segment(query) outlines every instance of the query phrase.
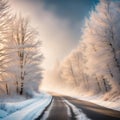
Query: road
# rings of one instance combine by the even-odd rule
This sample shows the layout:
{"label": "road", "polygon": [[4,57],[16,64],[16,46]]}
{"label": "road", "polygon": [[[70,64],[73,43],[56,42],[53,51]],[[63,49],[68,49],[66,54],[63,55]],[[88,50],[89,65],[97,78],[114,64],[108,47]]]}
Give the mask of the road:
{"label": "road", "polygon": [[80,100],[75,99],[70,97],[62,96],[53,96],[53,99],[51,103],[45,110],[36,120],[120,120],[120,112],[119,112],[109,109],[100,106],[92,103]]}

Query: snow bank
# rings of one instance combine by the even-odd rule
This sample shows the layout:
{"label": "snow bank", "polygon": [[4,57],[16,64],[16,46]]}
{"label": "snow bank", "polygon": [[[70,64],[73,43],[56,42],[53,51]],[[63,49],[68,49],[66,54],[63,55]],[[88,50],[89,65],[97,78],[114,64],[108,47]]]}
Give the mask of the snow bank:
{"label": "snow bank", "polygon": [[87,117],[83,112],[81,109],[79,109],[68,101],[66,100],[62,100],[68,105],[67,109],[68,111],[68,115],[70,115],[70,111],[69,106],[72,108],[73,112],[74,113],[77,120],[91,120],[88,118]]}
{"label": "snow bank", "polygon": [[[31,92],[31,96],[34,98],[26,100],[23,99],[22,102],[16,102],[13,103],[13,101],[18,101],[16,100],[20,101],[19,100],[20,97],[16,96],[16,98],[14,97],[13,99],[15,100],[12,100],[12,102],[6,102],[8,103],[4,102],[0,103],[0,109],[4,110],[5,111],[9,114],[10,114],[25,107],[37,101],[38,101],[38,99],[46,98],[44,97],[48,94],[40,93],[40,94],[35,92]],[[7,101],[11,100],[11,98],[7,98],[9,99],[5,101]]]}
{"label": "snow bank", "polygon": [[51,104],[47,111],[46,110],[42,118],[40,119],[43,120],[47,120],[48,116],[49,118],[50,112],[52,109],[54,101],[54,99],[53,99]]}
{"label": "snow bank", "polygon": [[12,103],[16,102],[20,102],[26,100],[26,96],[16,95],[17,94],[13,95],[8,96],[10,95],[8,95],[0,96],[0,103],[11,102]]}
{"label": "snow bank", "polygon": [[0,118],[6,117],[8,114],[6,111],[0,110]]}
{"label": "snow bank", "polygon": [[107,108],[115,110],[120,111],[120,100],[118,100],[114,102],[108,101],[104,101],[103,99],[103,95],[99,94],[101,95],[89,96],[70,96],[77,99],[86,101],[91,102],[97,104],[101,106],[103,106]]}
{"label": "snow bank", "polygon": [[20,102],[10,103],[4,103],[0,104],[0,112],[1,110],[0,120],[33,120],[39,116],[42,112],[49,104],[52,98],[50,95],[41,93],[42,94],[37,94],[37,92],[34,96],[34,98]]}

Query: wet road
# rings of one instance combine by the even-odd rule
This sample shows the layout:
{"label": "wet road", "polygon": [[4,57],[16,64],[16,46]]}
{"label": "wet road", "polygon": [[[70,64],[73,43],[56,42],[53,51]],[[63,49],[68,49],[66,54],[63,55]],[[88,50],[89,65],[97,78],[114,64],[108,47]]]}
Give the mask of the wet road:
{"label": "wet road", "polygon": [[[115,111],[110,109],[108,109],[92,103],[80,100],[75,99],[70,97],[62,96],[53,96],[53,99],[51,103],[45,110],[42,115],[41,115],[35,120],[120,120],[120,112]],[[74,106],[74,107],[73,106],[72,108],[70,105],[66,104],[67,103],[63,100],[69,101],[68,102]],[[79,112],[80,110],[78,117],[76,114],[76,110],[74,110],[74,108],[75,107]],[[84,115],[82,115],[83,113]],[[85,117],[83,116],[85,115]]]}

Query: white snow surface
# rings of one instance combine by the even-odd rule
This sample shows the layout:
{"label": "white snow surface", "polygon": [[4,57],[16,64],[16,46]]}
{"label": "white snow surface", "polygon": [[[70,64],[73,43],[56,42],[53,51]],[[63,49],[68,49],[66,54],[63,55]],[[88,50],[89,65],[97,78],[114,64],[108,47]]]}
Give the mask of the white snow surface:
{"label": "white snow surface", "polygon": [[67,93],[63,93],[59,91],[57,91],[58,94],[65,95],[76,99],[86,101],[99,105],[113,110],[120,111],[120,97],[118,96],[119,97],[114,99],[117,99],[115,101],[111,101],[107,100],[108,101],[103,100],[104,96],[103,94],[91,95],[85,94],[87,95],[83,94],[79,94],[75,95],[73,94],[71,95]]}
{"label": "white snow surface", "polygon": [[81,96],[83,95],[79,96],[70,96],[77,99],[86,101],[97,104],[99,105],[113,110],[120,111],[120,99],[118,99],[118,100],[114,102],[110,101],[105,101],[103,100],[103,96],[100,94],[92,96],[83,96],[85,95]]}
{"label": "white snow surface", "polygon": [[47,111],[46,110],[42,118],[40,119],[43,120],[47,120],[48,116],[49,118],[50,112],[52,109],[54,101],[54,99],[53,99],[51,104]]}
{"label": "white snow surface", "polygon": [[33,93],[33,98],[26,100],[25,100],[21,102],[8,103],[4,102],[6,103],[0,103],[0,120],[33,120],[39,116],[49,104],[51,102],[52,96],[51,96],[47,94],[43,93],[37,94],[39,93]]}
{"label": "white snow surface", "polygon": [[9,95],[11,96],[8,95],[0,96],[0,103],[9,103],[7,102],[13,103],[17,101],[17,102],[21,102],[26,100],[26,98],[23,94],[23,96],[14,94],[15,95]]}
{"label": "white snow surface", "polygon": [[0,110],[0,119],[7,116],[8,114],[6,111],[2,110]]}
{"label": "white snow surface", "polygon": [[70,111],[69,106],[72,108],[73,112],[74,113],[77,120],[92,120],[88,118],[87,117],[83,112],[81,109],[79,109],[67,100],[64,99],[63,101],[64,101],[67,106],[68,104],[67,110],[69,117],[70,115]]}

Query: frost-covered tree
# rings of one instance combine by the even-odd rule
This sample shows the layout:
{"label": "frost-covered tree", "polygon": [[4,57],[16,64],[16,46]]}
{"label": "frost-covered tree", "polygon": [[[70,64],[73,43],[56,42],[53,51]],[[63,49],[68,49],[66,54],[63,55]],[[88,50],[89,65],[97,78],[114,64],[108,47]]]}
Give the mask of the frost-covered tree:
{"label": "frost-covered tree", "polygon": [[80,46],[81,47],[79,47],[71,52],[69,56],[67,56],[65,60],[62,63],[60,69],[61,69],[60,71],[60,75],[63,80],[63,82],[65,82],[68,87],[69,89],[69,87],[73,87],[74,89],[81,90],[88,90],[88,85],[89,87],[88,82],[87,75],[85,74],[84,69],[85,61],[84,56],[82,51],[84,51],[84,45],[83,47],[82,42]]}
{"label": "frost-covered tree", "polygon": [[14,21],[12,21],[11,29],[10,29],[7,41],[6,42],[6,48],[8,48],[10,50],[5,53],[8,54],[9,61],[5,66],[7,73],[4,73],[9,77],[6,77],[6,80],[10,81],[12,83],[11,86],[10,84],[11,88],[15,88],[16,92],[21,94],[22,96],[23,92],[24,92],[28,90],[33,89],[37,91],[40,83],[41,77],[41,68],[40,66],[42,58],[41,50],[40,49],[41,43],[38,38],[38,34],[30,25],[28,19],[24,18],[25,17],[17,16],[19,17],[14,17]]}
{"label": "frost-covered tree", "polygon": [[67,85],[69,87],[73,87],[73,88],[77,87],[77,81],[75,73],[73,67],[74,67],[71,60],[68,58],[70,57],[66,58],[63,62],[61,66],[61,69],[60,74],[62,75],[60,75],[66,86]]}
{"label": "frost-covered tree", "polygon": [[6,40],[7,33],[9,28],[9,25],[11,20],[11,16],[9,12],[9,8],[10,10],[8,3],[8,1],[4,0],[0,0],[0,90],[2,93],[5,92],[8,94],[9,93],[8,90],[9,92],[8,88],[8,84],[6,80],[5,82],[3,75],[5,71],[4,66],[6,64],[7,60],[5,60],[6,54],[5,55],[6,48],[4,47],[4,43]]}
{"label": "frost-covered tree", "polygon": [[85,71],[90,75],[95,76],[99,83],[99,86],[102,87],[104,86],[104,89],[107,93],[107,89],[108,83],[111,85],[112,85],[112,89],[114,89],[118,91],[120,86],[120,75],[119,58],[117,54],[119,50],[119,35],[118,31],[120,30],[120,22],[119,24],[120,18],[120,12],[118,11],[119,7],[117,4],[106,0],[102,0],[97,6],[95,10],[91,12],[90,17],[87,21],[86,19],[86,24],[84,30],[82,38],[84,42],[86,45],[86,49],[85,53],[87,57],[87,61],[86,66],[89,68],[88,71]]}
{"label": "frost-covered tree", "polygon": [[114,97],[118,95],[119,94],[120,84],[120,33],[119,35],[120,27],[120,2],[113,2],[109,0],[101,0],[100,2],[90,14],[89,18],[86,19],[81,38],[81,40],[78,47],[74,50],[66,57],[65,61],[62,62],[60,75],[61,73],[62,82],[67,83],[65,84],[69,86],[69,88],[73,87],[77,87],[77,93],[79,89],[80,89],[84,90],[82,92],[88,91],[95,94],[98,93],[109,93],[110,91],[112,98],[114,95]]}
{"label": "frost-covered tree", "polygon": [[40,65],[43,58],[40,47],[41,45],[41,41],[39,41],[38,34],[36,30],[30,26],[29,20],[25,18],[20,15],[19,16],[15,15],[14,14],[9,12],[10,8],[10,7],[7,0],[0,0],[0,94],[3,93],[11,94],[16,92],[22,95],[25,92],[29,91],[30,89],[38,91],[37,90],[39,89],[39,85],[42,77],[41,74],[42,68],[41,70],[41,65]]}

